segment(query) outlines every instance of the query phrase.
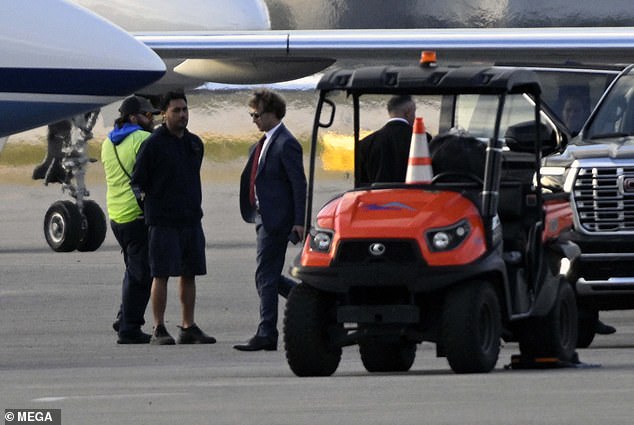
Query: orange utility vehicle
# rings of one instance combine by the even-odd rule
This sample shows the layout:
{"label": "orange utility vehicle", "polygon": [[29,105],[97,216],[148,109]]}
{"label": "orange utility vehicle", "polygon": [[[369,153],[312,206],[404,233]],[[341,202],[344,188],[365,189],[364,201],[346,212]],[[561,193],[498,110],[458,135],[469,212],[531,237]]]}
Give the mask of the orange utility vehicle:
{"label": "orange utility vehicle", "polygon": [[[344,346],[359,345],[362,363],[368,371],[409,371],[414,361],[418,344],[426,340],[436,344],[436,356],[446,357],[452,370],[458,373],[490,372],[497,364],[501,341],[518,341],[522,358],[553,358],[566,362],[574,360],[577,331],[577,312],[574,291],[561,272],[562,264],[578,255],[578,247],[559,236],[572,226],[572,215],[567,195],[542,193],[539,174],[542,152],[552,152],[557,139],[544,123],[540,103],[540,86],[537,74],[524,69],[504,67],[473,67],[449,68],[423,65],[407,67],[369,67],[328,72],[317,85],[319,95],[311,144],[306,221],[307,234],[302,251],[291,268],[291,274],[302,282],[292,290],[287,302],[284,321],[284,341],[288,365],[298,376],[327,376],[336,372]],[[475,141],[486,145],[483,179],[459,170],[464,159],[456,151],[457,171],[435,175],[430,183],[379,183],[347,190],[325,203],[312,222],[312,207],[315,194],[319,131],[332,125],[338,106],[334,99],[351,101],[355,151],[359,144],[363,99],[387,101],[387,96],[398,94],[413,95],[420,109],[422,105],[443,110],[442,117],[459,114],[455,100],[458,95],[472,94],[495,99],[496,108],[491,111],[493,133]],[[528,121],[505,129],[500,119],[508,95],[526,95],[536,106]],[[433,122],[431,113],[424,120],[441,134],[451,128],[454,122]]]}

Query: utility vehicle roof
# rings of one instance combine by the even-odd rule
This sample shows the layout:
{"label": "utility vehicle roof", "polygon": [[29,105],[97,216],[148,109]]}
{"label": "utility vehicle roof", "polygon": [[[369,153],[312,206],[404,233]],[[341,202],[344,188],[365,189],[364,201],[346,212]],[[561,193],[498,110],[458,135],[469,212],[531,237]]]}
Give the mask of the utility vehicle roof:
{"label": "utility vehicle roof", "polygon": [[375,66],[353,69],[335,69],[325,74],[318,83],[317,90],[344,90],[351,94],[426,94],[430,95],[451,94],[485,94],[526,93],[534,95],[541,93],[541,87],[537,74],[530,70],[514,67],[478,66],[469,66],[453,68],[449,67],[428,67],[424,66],[416,67]]}

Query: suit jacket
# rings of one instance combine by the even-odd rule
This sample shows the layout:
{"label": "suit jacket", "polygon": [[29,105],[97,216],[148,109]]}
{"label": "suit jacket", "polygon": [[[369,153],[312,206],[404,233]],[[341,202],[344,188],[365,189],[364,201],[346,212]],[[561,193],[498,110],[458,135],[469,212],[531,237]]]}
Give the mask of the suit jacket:
{"label": "suit jacket", "polygon": [[366,185],[376,182],[405,182],[412,132],[412,127],[403,121],[389,121],[384,127],[360,140],[357,155],[357,164],[359,171],[356,177],[355,186]]}
{"label": "suit jacket", "polygon": [[[267,231],[290,231],[293,225],[303,225],[304,221],[306,198],[306,178],[304,173],[302,147],[286,127],[282,124],[274,134],[262,154],[255,180],[256,191],[262,223]],[[240,208],[242,217],[246,222],[255,223],[256,211],[249,201],[249,182],[256,143],[249,150],[249,157],[241,176],[240,187]]]}

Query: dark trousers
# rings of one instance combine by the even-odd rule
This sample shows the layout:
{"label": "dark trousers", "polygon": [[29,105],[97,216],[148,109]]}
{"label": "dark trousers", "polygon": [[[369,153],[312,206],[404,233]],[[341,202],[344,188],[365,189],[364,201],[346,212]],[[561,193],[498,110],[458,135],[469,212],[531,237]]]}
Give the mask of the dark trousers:
{"label": "dark trousers", "polygon": [[149,267],[148,252],[148,234],[146,225],[142,219],[138,219],[131,222],[121,224],[111,221],[111,228],[122,250],[126,267],[123,279],[122,288],[121,319],[119,332],[122,333],[139,330],[145,322],[144,315],[150,296],[152,280]]}
{"label": "dark trousers", "polygon": [[256,335],[276,339],[278,335],[277,325],[278,313],[278,293],[286,297],[296,282],[282,275],[288,241],[288,232],[268,233],[261,222],[259,214],[256,218],[257,248],[257,264],[255,276],[256,287],[260,298],[260,321]]}

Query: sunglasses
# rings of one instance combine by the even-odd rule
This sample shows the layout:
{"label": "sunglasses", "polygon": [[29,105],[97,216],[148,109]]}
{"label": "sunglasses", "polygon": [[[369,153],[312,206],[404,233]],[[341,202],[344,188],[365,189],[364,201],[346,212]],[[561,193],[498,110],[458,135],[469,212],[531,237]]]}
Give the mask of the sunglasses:
{"label": "sunglasses", "polygon": [[259,119],[263,113],[251,112],[249,114],[252,118],[257,119]]}
{"label": "sunglasses", "polygon": [[150,112],[140,112],[139,115],[145,116],[147,119],[152,120],[154,118],[154,114]]}

